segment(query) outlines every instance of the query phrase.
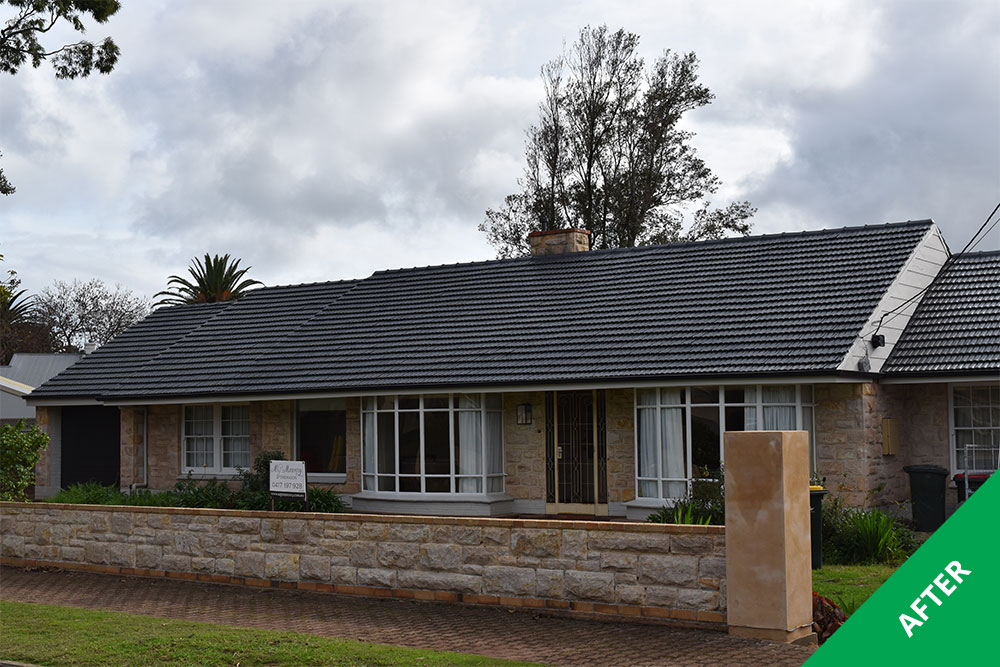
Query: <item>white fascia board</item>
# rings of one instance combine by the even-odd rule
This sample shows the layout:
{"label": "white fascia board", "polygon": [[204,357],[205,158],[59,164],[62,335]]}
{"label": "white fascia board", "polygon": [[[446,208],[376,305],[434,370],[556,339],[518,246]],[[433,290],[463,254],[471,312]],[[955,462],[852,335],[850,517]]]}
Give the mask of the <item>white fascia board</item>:
{"label": "white fascia board", "polygon": [[522,385],[439,386],[419,387],[393,387],[371,390],[354,390],[273,394],[257,394],[159,398],[149,399],[105,400],[102,404],[120,406],[223,403],[235,402],[293,400],[360,397],[397,394],[468,393],[472,392],[505,393],[547,391],[566,391],[600,389],[625,389],[655,387],[678,387],[712,385],[727,385],[844,384],[853,384],[871,382],[873,378],[861,376],[778,376],[761,378],[762,377],[712,377],[671,380],[648,380]]}
{"label": "white fascia board", "polygon": [[[950,253],[939,228],[933,223],[925,235],[913,250],[897,276],[883,295],[877,306],[858,332],[849,350],[838,367],[840,371],[858,371],[861,360],[867,357],[870,364],[870,373],[879,373],[924,295],[922,291],[928,287],[949,257]],[[874,349],[869,341],[876,330],[885,337],[885,345]],[[884,315],[897,308],[901,309],[882,319]]]}
{"label": "white fascia board", "polygon": [[0,391],[19,397],[23,397],[33,391],[34,387],[28,385],[10,378],[0,376]]}

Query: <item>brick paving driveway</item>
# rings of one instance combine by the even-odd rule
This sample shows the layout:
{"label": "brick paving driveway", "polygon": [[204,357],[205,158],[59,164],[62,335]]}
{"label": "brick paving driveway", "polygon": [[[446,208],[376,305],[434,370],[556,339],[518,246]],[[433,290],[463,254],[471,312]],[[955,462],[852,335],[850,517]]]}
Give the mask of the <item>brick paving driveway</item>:
{"label": "brick paving driveway", "polygon": [[809,648],[735,638],[719,632],[654,625],[631,624],[550,617],[536,613],[394,599],[370,599],[309,592],[250,588],[183,581],[60,571],[30,571],[4,567],[0,573],[0,599],[119,611],[162,617],[257,628],[283,630],[383,644],[460,652],[560,665],[800,665],[813,653]]}

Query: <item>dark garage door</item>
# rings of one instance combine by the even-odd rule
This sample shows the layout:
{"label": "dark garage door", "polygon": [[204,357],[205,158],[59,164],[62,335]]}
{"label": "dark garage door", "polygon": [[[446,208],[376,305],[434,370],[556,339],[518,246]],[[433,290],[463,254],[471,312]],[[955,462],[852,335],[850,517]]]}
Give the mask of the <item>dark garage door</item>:
{"label": "dark garage door", "polygon": [[120,412],[117,407],[97,406],[64,406],[62,410],[61,485],[64,488],[76,483],[94,481],[107,485],[118,485],[120,473]]}

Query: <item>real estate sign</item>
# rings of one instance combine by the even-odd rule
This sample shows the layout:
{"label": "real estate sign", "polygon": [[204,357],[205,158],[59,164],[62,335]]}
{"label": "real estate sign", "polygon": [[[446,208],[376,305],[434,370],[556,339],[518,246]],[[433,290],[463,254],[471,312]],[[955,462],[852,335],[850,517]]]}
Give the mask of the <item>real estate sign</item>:
{"label": "real estate sign", "polygon": [[286,497],[306,499],[307,491],[305,461],[294,461],[272,460],[270,466],[269,490],[272,497]]}

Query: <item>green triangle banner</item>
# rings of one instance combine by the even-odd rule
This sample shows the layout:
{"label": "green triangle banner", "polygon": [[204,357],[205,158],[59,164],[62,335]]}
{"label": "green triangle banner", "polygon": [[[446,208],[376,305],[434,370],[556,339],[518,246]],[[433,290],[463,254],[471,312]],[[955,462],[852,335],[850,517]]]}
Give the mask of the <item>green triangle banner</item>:
{"label": "green triangle banner", "polygon": [[988,480],[889,578],[807,662],[808,667],[874,664],[883,665],[926,665],[931,664],[1000,665],[1000,495],[1000,473]]}

